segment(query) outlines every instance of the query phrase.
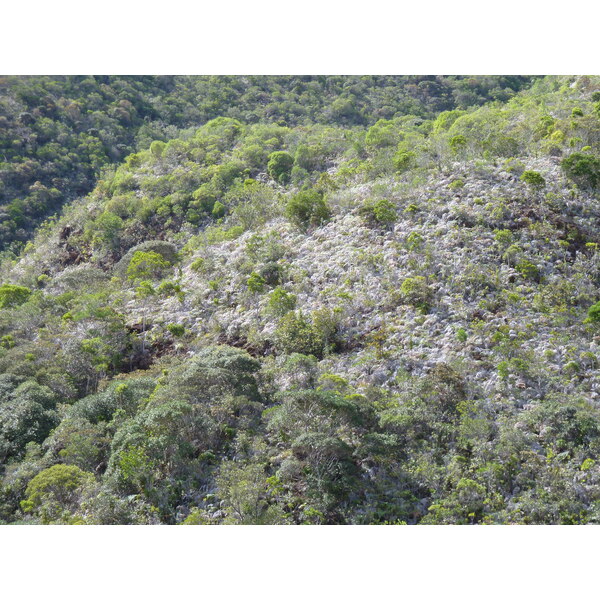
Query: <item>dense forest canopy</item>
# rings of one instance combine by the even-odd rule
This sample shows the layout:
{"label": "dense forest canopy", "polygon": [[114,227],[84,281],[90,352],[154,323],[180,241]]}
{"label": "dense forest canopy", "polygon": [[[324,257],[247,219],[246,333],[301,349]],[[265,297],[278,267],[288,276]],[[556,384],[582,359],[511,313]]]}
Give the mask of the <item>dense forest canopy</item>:
{"label": "dense forest canopy", "polygon": [[261,77],[94,77],[6,77],[1,80],[0,123],[2,142],[0,325],[0,520],[5,523],[170,524],[357,524],[600,523],[600,296],[600,206],[600,77]]}

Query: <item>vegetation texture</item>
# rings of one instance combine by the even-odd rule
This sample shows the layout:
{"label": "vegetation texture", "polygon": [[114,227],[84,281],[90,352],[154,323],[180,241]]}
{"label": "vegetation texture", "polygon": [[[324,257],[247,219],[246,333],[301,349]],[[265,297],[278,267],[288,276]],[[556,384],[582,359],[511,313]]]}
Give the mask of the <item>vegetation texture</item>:
{"label": "vegetation texture", "polygon": [[600,77],[368,77],[4,77],[0,81],[0,523],[89,524],[600,524],[600,83]]}

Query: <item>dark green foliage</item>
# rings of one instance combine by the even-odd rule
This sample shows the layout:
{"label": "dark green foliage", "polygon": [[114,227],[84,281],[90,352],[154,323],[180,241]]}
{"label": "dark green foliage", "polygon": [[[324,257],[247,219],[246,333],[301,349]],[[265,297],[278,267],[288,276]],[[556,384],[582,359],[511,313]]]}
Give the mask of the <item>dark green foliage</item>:
{"label": "dark green foliage", "polygon": [[277,182],[284,184],[289,182],[292,168],[294,163],[294,158],[289,153],[282,151],[270,153],[267,168],[269,175]]}
{"label": "dark green foliage", "polygon": [[143,400],[149,397],[156,385],[153,379],[145,377],[141,377],[121,382],[117,381],[113,382],[104,390],[96,394],[87,396],[76,403],[69,409],[69,415],[94,423],[111,421],[117,412],[130,416],[134,415],[142,404]]}
{"label": "dark green foliage", "polygon": [[562,160],[561,165],[567,176],[571,178],[582,185],[594,188],[600,184],[600,158],[591,154],[579,152],[575,152]]}
{"label": "dark green foliage", "polygon": [[299,227],[319,226],[326,222],[331,216],[330,210],[323,196],[323,192],[313,189],[300,192],[292,197],[288,202],[286,208],[286,213],[289,219]]}
{"label": "dark green foliage", "polygon": [[600,322],[600,302],[598,302],[588,308],[588,317],[589,321],[594,323],[599,322]]}
{"label": "dark green foliage", "polygon": [[23,381],[23,378],[4,374],[0,376],[0,463],[10,458],[20,457],[24,453],[26,445],[31,442],[41,443],[59,421],[58,415],[55,409],[57,397],[49,388],[42,386],[30,380]]}
{"label": "dark green foliage", "polygon": [[378,200],[371,200],[364,203],[359,209],[359,214],[365,218],[371,225],[376,225],[387,226],[396,221],[397,216],[395,204],[386,199],[380,199]]}

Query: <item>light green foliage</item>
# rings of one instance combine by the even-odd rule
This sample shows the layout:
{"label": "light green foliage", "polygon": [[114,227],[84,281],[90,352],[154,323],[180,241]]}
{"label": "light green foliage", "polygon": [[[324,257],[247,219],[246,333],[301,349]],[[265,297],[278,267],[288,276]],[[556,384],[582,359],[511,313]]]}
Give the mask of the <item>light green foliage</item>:
{"label": "light green foliage", "polygon": [[169,324],[168,326],[167,324],[167,329],[172,335],[176,337],[180,337],[184,335],[185,333],[185,328],[183,325],[179,324]]}
{"label": "light green foliage", "polygon": [[269,311],[276,316],[282,316],[290,311],[295,309],[297,300],[296,296],[288,292],[278,285],[271,293],[269,297],[268,306]]}
{"label": "light green foliage", "polygon": [[204,258],[200,257],[200,258],[194,260],[190,265],[190,269],[195,272],[202,272],[204,269],[206,264],[206,260]]}
{"label": "light green foliage", "polygon": [[524,277],[535,281],[539,281],[540,275],[539,269],[536,265],[525,259],[520,261],[515,265],[515,269]]}
{"label": "light green foliage", "polygon": [[416,153],[402,149],[395,153],[393,161],[395,170],[399,173],[403,173],[411,169],[415,165]]}
{"label": "light green foliage", "polygon": [[163,155],[166,145],[163,141],[162,141],[157,140],[152,142],[150,146],[150,151],[153,156],[157,158],[159,158]]}
{"label": "light green foliage", "polygon": [[10,284],[2,284],[0,287],[0,308],[8,308],[21,305],[28,299],[31,294],[31,290],[29,288],[22,286]]}
{"label": "light green foliage", "polygon": [[598,302],[588,308],[588,321],[594,323],[600,322],[600,302]]}
{"label": "light green foliage", "polygon": [[448,185],[449,189],[454,190],[458,190],[464,187],[465,183],[465,179],[458,177],[460,178],[457,178]]}
{"label": "light green foliage", "polygon": [[66,465],[58,464],[42,471],[29,482],[26,491],[26,498],[22,501],[21,506],[25,512],[32,512],[39,515],[45,524],[61,518],[65,514],[77,507],[82,489],[94,481],[93,474],[85,472],[73,465]]}
{"label": "light green foliage", "polygon": [[226,207],[222,203],[217,200],[213,206],[211,214],[215,219],[219,219],[224,217],[226,213]]}
{"label": "light green foliage", "polygon": [[227,461],[222,463],[217,480],[218,491],[219,495],[224,501],[229,517],[225,522],[244,524],[279,524],[284,522],[281,510],[269,503],[274,493],[273,486],[265,475],[264,468],[257,464],[240,465],[232,461]]}
{"label": "light green foliage", "polygon": [[176,296],[182,303],[185,296],[184,292],[179,284],[171,281],[164,281],[157,287],[156,292],[164,296]]}
{"label": "light green foliage", "polygon": [[320,358],[327,352],[335,348],[337,329],[338,325],[335,319],[329,312],[313,313],[311,321],[300,311],[295,312],[291,311],[284,315],[281,319],[275,333],[276,343],[279,349],[286,354],[296,353],[310,355]]}
{"label": "light green foliage", "polygon": [[402,301],[413,306],[423,312],[429,312],[433,298],[433,293],[424,276],[414,276],[403,281],[400,287],[400,297]]}
{"label": "light green foliage", "polygon": [[464,150],[467,145],[467,139],[463,134],[459,134],[450,138],[449,145],[452,151],[457,154]]}
{"label": "light green foliage", "polygon": [[127,269],[127,278],[133,281],[151,279],[157,279],[161,277],[165,270],[171,266],[169,262],[161,255],[153,251],[143,252],[137,250],[132,257]]}
{"label": "light green foliage", "polygon": [[425,241],[422,235],[419,232],[413,231],[406,237],[406,246],[408,249],[413,251],[418,250],[423,247]]}
{"label": "light green foliage", "polygon": [[246,284],[247,282],[248,289],[252,292],[259,293],[263,291],[266,283],[265,279],[257,272],[252,272],[248,278]]}
{"label": "light green foliage", "polygon": [[535,171],[527,170],[522,173],[520,180],[524,182],[534,190],[539,190],[546,186],[546,182],[542,175]]}
{"label": "light green foliage", "polygon": [[124,226],[123,220],[117,215],[111,212],[104,212],[94,221],[88,226],[88,232],[91,237],[93,243],[110,248],[116,248],[119,244],[120,238],[120,234]]}

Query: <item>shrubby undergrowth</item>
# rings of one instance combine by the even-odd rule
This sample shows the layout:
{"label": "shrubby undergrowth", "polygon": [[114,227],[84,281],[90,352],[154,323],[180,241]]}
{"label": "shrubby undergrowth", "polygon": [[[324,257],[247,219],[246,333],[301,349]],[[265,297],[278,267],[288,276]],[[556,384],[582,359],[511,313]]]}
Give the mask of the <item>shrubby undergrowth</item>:
{"label": "shrubby undergrowth", "polygon": [[[119,166],[102,174],[91,193],[65,206],[64,216],[44,224],[18,256],[6,254],[0,269],[0,518],[3,522],[116,524],[453,523],[596,523],[600,518],[599,298],[598,167],[600,152],[599,78],[545,77],[520,92],[521,79],[384,78],[376,89],[373,78],[331,78],[332,94],[317,101],[316,94],[328,84],[318,78],[236,80],[131,80],[143,98],[146,84],[171,90],[168,99],[155,92],[156,111],[180,105],[185,114],[176,125],[199,124],[183,133],[146,122],[134,134],[145,138],[118,158]],[[46,79],[11,88],[25,103],[30,85],[45,95]],[[60,79],[71,90],[93,85],[120,86],[118,77],[103,83]],[[189,103],[199,89],[214,94],[194,112]],[[102,95],[89,101],[112,114]]]}

